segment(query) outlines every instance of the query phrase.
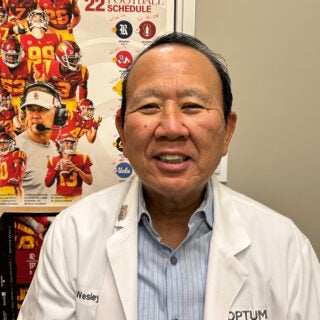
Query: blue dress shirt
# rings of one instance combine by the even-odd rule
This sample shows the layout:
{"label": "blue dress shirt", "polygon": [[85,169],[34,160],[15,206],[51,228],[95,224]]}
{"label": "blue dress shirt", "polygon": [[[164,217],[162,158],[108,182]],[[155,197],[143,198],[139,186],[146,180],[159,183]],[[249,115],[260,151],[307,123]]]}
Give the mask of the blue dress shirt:
{"label": "blue dress shirt", "polygon": [[143,197],[142,189],[140,190],[139,203],[138,256],[138,320],[203,320],[206,283],[207,268],[213,222],[213,195],[211,181],[207,186],[205,197],[201,205],[193,214],[190,219],[188,224],[189,230],[187,236],[178,247],[174,250],[162,242],[160,236],[153,228],[151,217],[147,211]]}

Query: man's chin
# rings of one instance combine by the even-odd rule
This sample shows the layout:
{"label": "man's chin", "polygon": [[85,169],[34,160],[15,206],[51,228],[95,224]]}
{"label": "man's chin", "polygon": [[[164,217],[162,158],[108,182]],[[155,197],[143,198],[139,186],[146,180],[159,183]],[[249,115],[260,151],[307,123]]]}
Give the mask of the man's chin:
{"label": "man's chin", "polygon": [[[153,193],[157,194],[162,197],[174,200],[175,199],[178,201],[182,199],[191,198],[195,198],[200,197],[205,187],[202,183],[193,183],[189,180],[173,178],[171,179],[163,179],[163,181],[152,184],[148,184],[145,188],[150,190],[152,194]],[[198,187],[195,186],[198,185]]]}

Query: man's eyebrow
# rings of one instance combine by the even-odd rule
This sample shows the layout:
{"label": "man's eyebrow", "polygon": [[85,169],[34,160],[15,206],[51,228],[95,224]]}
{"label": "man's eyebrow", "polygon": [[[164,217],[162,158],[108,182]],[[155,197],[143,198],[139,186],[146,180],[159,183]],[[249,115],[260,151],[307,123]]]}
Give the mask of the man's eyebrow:
{"label": "man's eyebrow", "polygon": [[161,95],[160,91],[157,89],[151,88],[147,88],[149,89],[139,90],[135,91],[132,96],[132,102],[135,104],[139,103],[139,102],[145,98],[154,97],[160,97]]}
{"label": "man's eyebrow", "polygon": [[[213,97],[209,94],[197,88],[188,88],[190,89],[178,90],[177,94],[178,98],[189,97],[196,97],[202,101],[205,102],[211,102]],[[154,97],[160,97],[162,96],[161,91],[155,88],[148,88],[148,89],[135,91],[132,97],[133,104],[134,103],[136,103],[140,101],[145,98]]]}
{"label": "man's eyebrow", "polygon": [[178,92],[178,97],[196,97],[200,99],[201,101],[206,102],[211,102],[212,100],[212,95],[201,90],[197,88],[190,88],[179,91]]}

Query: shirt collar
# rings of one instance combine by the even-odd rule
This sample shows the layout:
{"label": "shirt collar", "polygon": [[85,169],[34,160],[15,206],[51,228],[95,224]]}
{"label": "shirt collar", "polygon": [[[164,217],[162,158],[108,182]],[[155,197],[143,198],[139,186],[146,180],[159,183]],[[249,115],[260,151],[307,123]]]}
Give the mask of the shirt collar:
{"label": "shirt collar", "polygon": [[[198,213],[204,213],[205,217],[207,223],[211,229],[213,228],[214,216],[214,208],[213,189],[212,180],[210,179],[207,184],[206,188],[206,192],[203,200],[199,208],[195,211],[190,219],[190,220],[189,224]],[[140,223],[142,216],[144,216],[145,215],[148,219],[150,222],[151,220],[150,216],[146,208],[145,200],[144,200],[142,184],[140,181],[140,186],[138,198],[138,220]]]}

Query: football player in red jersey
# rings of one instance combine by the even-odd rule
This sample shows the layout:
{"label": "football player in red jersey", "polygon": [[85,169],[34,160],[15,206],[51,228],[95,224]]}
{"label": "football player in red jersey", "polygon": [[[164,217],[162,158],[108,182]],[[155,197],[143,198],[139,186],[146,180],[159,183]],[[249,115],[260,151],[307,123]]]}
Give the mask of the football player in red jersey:
{"label": "football player in red jersey", "polygon": [[102,120],[100,115],[97,120],[94,117],[94,112],[95,108],[93,102],[89,99],[83,99],[78,103],[77,110],[70,113],[65,127],[61,128],[61,134],[64,133],[69,132],[75,139],[77,141],[83,136],[85,135],[89,143],[93,143],[96,139],[97,133],[98,128]]}
{"label": "football player in red jersey", "polygon": [[82,154],[76,152],[77,142],[72,136],[66,133],[60,136],[59,136],[56,142],[59,155],[55,157],[51,157],[48,159],[47,170],[45,181],[46,186],[49,187],[57,180],[56,191],[56,202],[72,202],[79,199],[82,194],[82,186],[83,182],[91,186],[93,180],[90,167],[93,165],[88,155]]}
{"label": "football player in red jersey", "polygon": [[4,7],[0,7],[0,45],[10,36],[16,34],[21,34],[26,33],[26,29],[20,20],[15,17],[10,18],[12,19],[8,23],[8,15],[7,11]]}
{"label": "football player in red jersey", "polygon": [[28,26],[27,21],[27,17],[29,13],[37,8],[37,5],[36,0],[3,0],[3,5],[4,7],[7,11],[10,17],[10,21],[13,19],[18,19],[23,25],[26,29]]}
{"label": "football player in red jersey", "polygon": [[33,63],[27,59],[23,58],[23,51],[19,42],[16,38],[10,38],[3,42],[1,47],[0,70],[0,83],[2,87],[8,91],[11,95],[11,103],[15,111],[20,111],[20,99],[23,94],[25,87],[30,84],[34,82],[34,72]]}
{"label": "football player in red jersey", "polygon": [[15,204],[16,200],[19,204],[23,199],[22,179],[25,171],[25,166],[27,159],[26,154],[22,151],[16,148],[15,147],[15,140],[9,134],[5,132],[0,132],[0,186],[1,204]]}
{"label": "football player in red jersey", "polygon": [[23,34],[18,36],[18,38],[25,53],[25,57],[33,62],[41,74],[44,61],[55,59],[55,51],[60,41],[59,37],[54,33],[47,32],[48,28],[49,19],[47,15],[44,11],[40,10],[32,10],[27,18],[30,33]]}
{"label": "football player in red jersey", "polygon": [[69,40],[76,41],[74,37],[73,30],[76,25],[80,22],[81,16],[80,10],[78,6],[78,0],[38,0],[38,8],[44,10],[47,14],[49,18],[49,27],[50,31],[55,32],[60,35],[63,40]]}
{"label": "football player in red jersey", "polygon": [[80,48],[76,42],[69,40],[62,40],[59,44],[56,50],[56,60],[52,60],[45,63],[44,76],[45,81],[52,84],[60,93],[63,103],[65,103],[68,111],[71,112],[76,110],[77,102],[78,101],[87,97],[88,92],[87,85],[89,77],[89,73],[87,67],[80,63],[81,55]]}
{"label": "football player in red jersey", "polygon": [[11,102],[11,96],[9,92],[3,88],[0,87],[0,128],[1,132],[3,131],[7,133],[12,137],[16,136],[15,135],[15,130],[19,133],[22,131],[23,127],[22,122],[21,122],[17,111],[12,107]]}

